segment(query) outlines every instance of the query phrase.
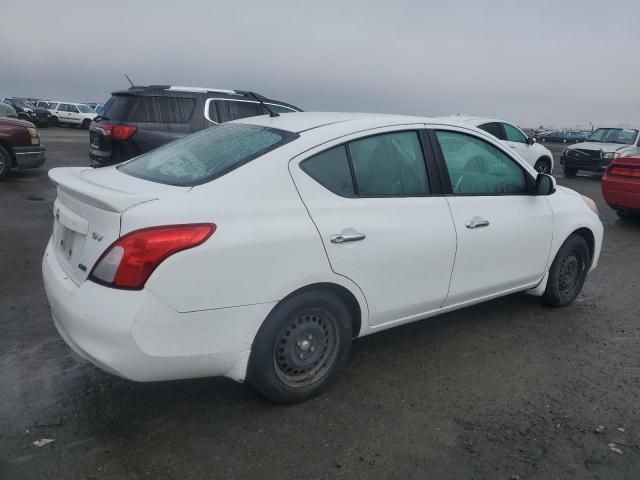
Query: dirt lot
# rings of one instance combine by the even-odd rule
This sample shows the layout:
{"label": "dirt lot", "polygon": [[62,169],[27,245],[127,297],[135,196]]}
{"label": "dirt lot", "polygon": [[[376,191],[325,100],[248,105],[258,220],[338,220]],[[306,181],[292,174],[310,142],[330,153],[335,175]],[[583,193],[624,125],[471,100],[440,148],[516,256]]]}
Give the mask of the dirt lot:
{"label": "dirt lot", "polygon": [[[640,475],[640,222],[620,222],[602,201],[599,177],[590,175],[567,180],[556,167],[558,181],[597,200],[605,226],[605,240],[599,268],[591,274],[577,303],[563,309],[543,308],[535,298],[520,294],[382,333],[356,341],[346,370],[328,393],[298,406],[282,407],[267,402],[248,387],[221,378],[140,384],[109,376],[74,357],[53,327],[41,282],[40,260],[51,229],[54,192],[44,169],[17,172],[0,185],[0,333],[0,479],[61,479],[346,478],[585,479],[594,478],[638,479]],[[87,132],[53,127],[41,132],[49,153],[46,167],[87,164]],[[55,442],[37,448],[32,442],[47,437]]]}

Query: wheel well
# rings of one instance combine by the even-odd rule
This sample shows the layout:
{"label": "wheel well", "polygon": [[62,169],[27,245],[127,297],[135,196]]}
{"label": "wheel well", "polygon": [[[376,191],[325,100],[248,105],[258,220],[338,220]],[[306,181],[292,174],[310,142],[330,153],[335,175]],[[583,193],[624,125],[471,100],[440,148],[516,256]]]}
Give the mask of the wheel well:
{"label": "wheel well", "polygon": [[593,260],[595,249],[595,238],[591,230],[587,228],[583,227],[576,230],[572,233],[580,236],[584,238],[587,243],[589,247],[589,251],[592,262]]}
{"label": "wheel well", "polygon": [[12,164],[12,166],[16,167],[16,162],[15,155],[12,148],[11,147],[8,143],[3,140],[0,140],[0,146],[4,147],[6,149],[10,156]]}
{"label": "wheel well", "polygon": [[361,320],[362,314],[359,303],[354,295],[346,288],[340,285],[331,283],[316,283],[301,288],[287,295],[283,300],[291,297],[303,292],[311,290],[324,290],[332,292],[344,301],[350,313],[352,325],[352,334],[353,338],[358,337],[361,327]]}
{"label": "wheel well", "polygon": [[546,156],[541,156],[536,162],[536,163],[542,160],[547,161],[551,166],[552,161],[549,157],[545,155]]}

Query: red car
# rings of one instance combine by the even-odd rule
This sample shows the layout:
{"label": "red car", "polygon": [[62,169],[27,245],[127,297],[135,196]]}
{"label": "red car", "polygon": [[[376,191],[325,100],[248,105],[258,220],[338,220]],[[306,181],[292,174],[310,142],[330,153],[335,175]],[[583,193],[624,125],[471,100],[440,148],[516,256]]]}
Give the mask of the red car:
{"label": "red car", "polygon": [[623,157],[614,161],[608,166],[602,179],[602,192],[605,200],[618,214],[622,218],[640,214],[640,157]]}
{"label": "red car", "polygon": [[42,165],[45,160],[45,148],[40,145],[40,136],[34,124],[26,121],[14,118],[0,118],[0,180],[5,179],[12,168],[26,169],[27,168],[36,168]]}

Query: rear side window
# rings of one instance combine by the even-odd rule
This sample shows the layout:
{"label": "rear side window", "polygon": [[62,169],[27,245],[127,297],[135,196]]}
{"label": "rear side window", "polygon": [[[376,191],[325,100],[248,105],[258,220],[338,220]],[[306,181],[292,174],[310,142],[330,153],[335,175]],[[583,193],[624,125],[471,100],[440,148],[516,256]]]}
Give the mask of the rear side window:
{"label": "rear side window", "polygon": [[273,104],[265,102],[266,106],[272,111],[276,113],[289,113],[298,111],[293,108],[282,105]]}
{"label": "rear side window", "polygon": [[496,122],[490,122],[492,123],[487,123],[479,126],[480,129],[488,133],[501,140],[506,140],[506,137],[504,133],[500,123]]}
{"label": "rear side window", "polygon": [[[224,100],[216,100],[210,103],[210,118],[218,118],[218,122],[225,122],[260,115],[262,115],[262,109],[260,104],[252,102],[226,101]],[[217,115],[213,116],[211,114],[211,109],[213,108],[217,109]]]}
{"label": "rear side window", "polygon": [[334,193],[341,196],[350,197],[355,196],[354,187],[345,145],[340,145],[309,158],[301,163],[301,168],[316,181]]}
{"label": "rear side window", "polygon": [[350,152],[358,193],[363,196],[372,195],[407,195],[426,194],[430,192],[425,161],[417,131],[382,134],[350,142],[348,147]]}
{"label": "rear side window", "polygon": [[294,133],[260,126],[236,124],[226,124],[211,127],[165,145],[133,159],[119,166],[119,170],[129,175],[159,183],[180,186],[191,186],[205,183],[221,176],[299,137]]}
{"label": "rear side window", "polygon": [[[169,123],[186,123],[190,121],[195,105],[195,101],[193,98],[175,97],[151,96],[140,96],[135,98],[128,120],[136,122]],[[110,118],[108,114],[104,114]]]}

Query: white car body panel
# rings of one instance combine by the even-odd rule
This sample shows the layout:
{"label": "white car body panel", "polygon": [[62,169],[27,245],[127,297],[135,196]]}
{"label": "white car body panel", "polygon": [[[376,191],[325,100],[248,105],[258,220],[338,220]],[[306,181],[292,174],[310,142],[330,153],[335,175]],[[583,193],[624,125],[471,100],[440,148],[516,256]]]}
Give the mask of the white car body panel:
{"label": "white car body panel", "polygon": [[[83,113],[78,109],[78,105],[86,105],[77,103],[60,101],[53,102],[49,102],[50,106],[49,111],[53,116],[57,117],[59,123],[71,125],[81,125],[86,120],[92,121],[98,114],[95,112],[91,112]],[[64,104],[73,106],[72,111],[61,110],[60,106]]]}
{"label": "white car body panel", "polygon": [[[98,169],[65,168],[52,170],[50,176],[58,185],[61,220],[55,220],[54,234],[43,259],[43,277],[56,327],[72,348],[100,367],[127,378],[143,381],[222,375],[242,382],[255,336],[269,314],[282,298],[310,285],[331,284],[352,294],[361,312],[359,336],[536,286],[543,282],[550,264],[565,239],[577,229],[586,228],[595,236],[593,268],[597,263],[602,237],[602,224],[577,193],[560,188],[550,196],[465,196],[443,195],[384,198],[344,198],[331,193],[301,170],[298,163],[314,154],[351,139],[382,132],[421,128],[441,128],[469,132],[503,150],[533,176],[533,169],[499,140],[462,122],[411,117],[363,114],[301,113],[294,115],[252,117],[237,122],[298,131],[301,137],[208,183],[192,187],[176,187],[130,177],[114,167]],[[200,246],[174,254],[160,264],[140,291],[114,289],[86,279],[101,253],[119,236],[150,226],[205,222],[218,225],[214,235]],[[350,228],[367,233],[366,241],[339,245],[331,243],[330,237]],[[56,242],[69,231],[74,232],[74,253],[68,259]],[[485,229],[469,230],[463,225],[474,216],[487,217],[491,225]]]}

